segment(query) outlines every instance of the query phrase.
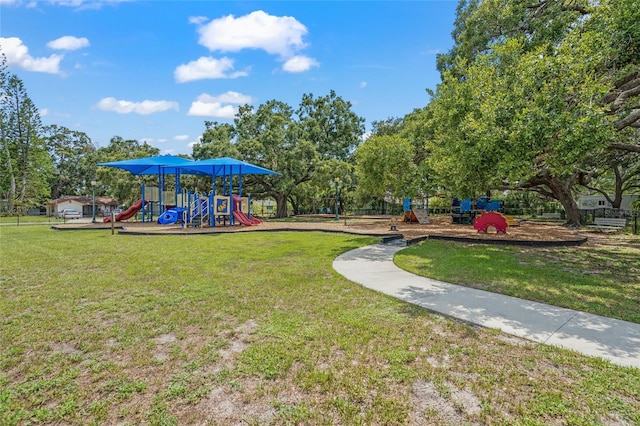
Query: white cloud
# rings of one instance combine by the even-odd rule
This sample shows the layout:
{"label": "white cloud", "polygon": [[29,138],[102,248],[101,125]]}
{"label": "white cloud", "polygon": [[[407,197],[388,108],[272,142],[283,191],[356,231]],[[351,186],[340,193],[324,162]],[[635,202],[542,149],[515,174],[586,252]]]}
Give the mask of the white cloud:
{"label": "white cloud", "polygon": [[[57,0],[48,0],[49,3],[56,6],[71,7],[77,10],[92,9],[100,9],[105,5],[116,5],[120,3],[125,3],[135,0]],[[23,6],[27,8],[33,8],[38,7],[38,3],[42,0],[0,0],[0,5],[15,6]]]}
{"label": "white cloud", "polygon": [[15,65],[28,71],[49,73],[54,74],[60,74],[60,63],[64,56],[60,54],[54,54],[48,57],[34,58],[29,54],[28,47],[24,45],[20,39],[16,37],[10,37],[8,38],[0,37],[0,46],[7,60],[8,65]]}
{"label": "white cloud", "polygon": [[253,98],[251,96],[242,94],[234,91],[229,91],[224,93],[217,96],[211,96],[207,94],[203,94],[199,96],[198,100],[209,102],[215,102],[236,104],[240,105],[249,104],[253,102]]}
{"label": "white cloud", "polygon": [[193,141],[188,143],[187,145],[189,148],[193,148],[195,145],[200,143],[199,139],[198,141]]}
{"label": "white cloud", "polygon": [[197,144],[201,143],[202,139],[202,135],[199,135],[194,142],[193,140],[186,145],[190,148],[192,148]]}
{"label": "white cloud", "polygon": [[227,78],[232,79],[249,75],[246,71],[229,72],[234,69],[233,60],[226,57],[220,59],[216,59],[211,57],[202,57],[197,60],[178,66],[174,72],[174,77],[177,82],[181,83],[204,79],[220,79]]}
{"label": "white cloud", "polygon": [[234,117],[238,110],[237,105],[248,104],[253,101],[252,97],[236,92],[230,91],[217,96],[212,96],[208,94],[201,94],[192,104],[187,115],[196,116],[200,116],[221,118],[230,119]]}
{"label": "white cloud", "polygon": [[215,117],[220,118],[230,119],[234,117],[238,109],[236,106],[228,105],[223,105],[219,103],[207,103],[199,101],[192,102],[188,115],[193,116]]}
{"label": "white cloud", "polygon": [[86,0],[50,0],[50,3],[55,4],[60,6],[73,7],[77,7],[82,5],[85,1]]}
{"label": "white cloud", "polygon": [[319,63],[314,59],[303,55],[299,55],[291,58],[286,61],[283,65],[283,70],[287,72],[293,73],[297,73],[307,71],[313,67],[319,66]]}
{"label": "white cloud", "polygon": [[184,141],[189,139],[189,136],[187,135],[177,135],[173,137],[174,140],[179,141]]}
{"label": "white cloud", "polygon": [[49,0],[50,3],[60,6],[76,8],[76,10],[83,10],[92,9],[96,10],[100,9],[105,5],[116,5],[120,3],[130,2],[134,0]]}
{"label": "white cloud", "polygon": [[362,81],[359,86],[361,87],[359,88],[364,88],[366,87],[368,83],[366,81]]}
{"label": "white cloud", "polygon": [[39,114],[42,118],[43,117],[49,116],[49,110],[45,108],[39,110]]}
{"label": "white cloud", "polygon": [[188,18],[188,21],[190,24],[201,25],[207,21],[208,21],[208,18],[204,16],[193,16]]}
{"label": "white cloud", "polygon": [[281,17],[269,15],[263,11],[255,11],[249,14],[236,18],[232,15],[216,19],[197,28],[200,35],[199,43],[212,51],[220,51],[237,52],[244,49],[261,49],[271,54],[276,54],[286,58],[291,56],[297,51],[306,47],[303,37],[308,31],[306,27],[294,18],[285,16]]}
{"label": "white cloud", "polygon": [[60,50],[75,50],[90,46],[88,38],[82,37],[80,38],[72,36],[64,36],[50,42],[46,44],[50,48]]}
{"label": "white cloud", "polygon": [[177,102],[169,101],[157,101],[145,100],[141,102],[135,102],[123,100],[118,100],[112,97],[102,98],[96,105],[96,108],[105,111],[111,111],[123,114],[136,113],[142,115],[148,115],[154,113],[166,111],[171,109],[178,110],[179,107]]}

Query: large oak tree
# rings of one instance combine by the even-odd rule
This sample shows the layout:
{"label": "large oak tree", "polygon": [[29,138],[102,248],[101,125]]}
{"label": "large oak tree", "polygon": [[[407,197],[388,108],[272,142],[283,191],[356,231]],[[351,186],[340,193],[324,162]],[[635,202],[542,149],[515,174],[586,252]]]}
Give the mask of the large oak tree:
{"label": "large oak tree", "polygon": [[[97,192],[114,197],[122,204],[130,204],[141,197],[141,184],[157,185],[157,175],[142,175],[134,176],[127,171],[117,168],[101,166],[97,168],[95,176],[98,184]],[[125,139],[119,136],[114,136],[110,141],[109,145],[99,148],[95,153],[95,163],[128,160],[138,158],[150,157],[159,155],[159,149],[153,147],[146,142],[140,142],[136,140],[129,139]]]}
{"label": "large oak tree", "polygon": [[606,0],[595,3],[575,0],[549,1],[543,0],[483,0],[460,2],[454,33],[455,47],[439,59],[442,80],[429,107],[434,137],[427,145],[430,163],[443,182],[467,195],[482,193],[485,189],[506,186],[534,190],[561,202],[567,214],[568,225],[580,224],[580,218],[574,195],[577,186],[615,150],[636,151],[638,138],[633,136],[640,120],[639,99],[640,34],[637,23],[640,19],[640,8],[631,0]]}
{"label": "large oak tree", "polygon": [[54,163],[54,170],[50,180],[51,198],[57,198],[63,195],[80,195],[86,193],[91,181],[95,178],[96,158],[96,148],[91,140],[85,133],[71,130],[63,126],[51,125],[43,128],[43,134],[49,154]]}
{"label": "large oak tree", "polygon": [[235,117],[233,125],[208,122],[200,143],[193,147],[193,157],[197,159],[230,156],[279,172],[281,176],[267,175],[249,175],[244,178],[243,189],[256,197],[270,196],[277,202],[277,217],[287,217],[290,203],[296,212],[302,211],[302,205],[329,188],[329,181],[323,182],[330,169],[344,174],[339,177],[345,182],[351,182],[351,177],[343,175],[352,169],[348,165],[364,131],[364,120],[351,111],[351,104],[331,91],[329,95],[316,98],[310,94],[305,94],[297,110],[282,101],[271,100],[255,108],[250,105],[241,106]]}

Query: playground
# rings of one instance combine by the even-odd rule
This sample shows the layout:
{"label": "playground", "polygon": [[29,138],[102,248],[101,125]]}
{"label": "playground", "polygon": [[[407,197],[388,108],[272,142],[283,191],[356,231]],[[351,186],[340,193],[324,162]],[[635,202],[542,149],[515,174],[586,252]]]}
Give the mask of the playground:
{"label": "playground", "polygon": [[[557,223],[526,221],[517,226],[509,226],[506,233],[499,234],[491,229],[485,233],[479,233],[473,226],[451,223],[449,216],[431,216],[428,224],[398,222],[395,216],[343,216],[337,221],[328,215],[307,215],[289,220],[265,220],[258,226],[248,226],[244,225],[208,227],[184,227],[178,224],[170,225],[161,225],[155,222],[120,222],[116,225],[117,232],[124,235],[146,234],[151,235],[194,234],[213,234],[218,233],[276,231],[288,230],[333,232],[377,236],[387,236],[400,235],[402,239],[408,240],[423,239],[429,236],[459,238],[480,242],[504,242],[505,244],[521,242],[559,244],[566,243],[571,245],[583,242],[585,237],[592,238],[598,237],[596,232],[581,232],[564,227]],[[109,229],[111,224],[67,223],[53,225],[57,229]],[[396,230],[391,230],[391,222],[396,219]]]}
{"label": "playground", "polygon": [[[579,245],[587,240],[576,231],[553,224],[534,224],[512,216],[502,215],[504,201],[491,199],[490,191],[474,199],[452,199],[450,217],[429,217],[428,209],[414,207],[410,198],[403,198],[403,214],[399,216],[332,216],[312,215],[293,221],[266,223],[251,213],[251,195],[243,195],[243,177],[247,175],[279,175],[278,172],[228,157],[194,161],[176,156],[167,155],[102,163],[97,166],[124,170],[134,175],[157,175],[157,187],[141,185],[141,198],[124,211],[110,217],[105,217],[102,225],[91,224],[90,228],[113,227],[117,221],[120,234],[199,234],[246,231],[259,225],[259,231],[280,230],[315,230],[377,236],[383,236],[388,240],[393,238],[405,240],[409,244],[428,238],[481,241],[486,243],[538,245]],[[211,191],[204,193],[197,193],[181,186],[181,175],[209,176]],[[65,224],[54,229],[83,229],[81,225],[75,226]],[[166,178],[174,177],[173,190],[167,190]]]}
{"label": "playground", "polygon": [[[237,223],[248,226],[258,225],[263,221],[252,216],[250,210],[250,196],[243,196],[243,176],[248,175],[280,175],[280,173],[233,158],[224,157],[195,161],[171,155],[158,156],[99,163],[98,166],[119,169],[129,172],[134,176],[149,175],[157,175],[157,186],[141,185],[140,192],[141,198],[135,202],[126,210],[103,219],[103,223],[119,222],[128,220],[140,214],[142,222],[155,222],[161,225],[179,224],[186,227],[221,226],[232,226]],[[210,178],[210,191],[200,193],[181,187],[180,180],[181,175],[193,175]],[[173,190],[168,190],[166,183],[168,177],[174,177]]]}

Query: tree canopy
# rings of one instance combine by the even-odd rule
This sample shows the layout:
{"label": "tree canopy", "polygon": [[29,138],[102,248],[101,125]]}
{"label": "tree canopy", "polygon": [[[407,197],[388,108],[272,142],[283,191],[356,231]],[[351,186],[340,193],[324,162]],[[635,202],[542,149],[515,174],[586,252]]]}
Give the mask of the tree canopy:
{"label": "tree canopy", "polygon": [[454,33],[455,46],[438,60],[442,81],[427,108],[429,124],[434,136],[427,144],[430,164],[442,184],[455,188],[462,195],[475,195],[489,188],[513,187],[534,190],[563,203],[570,224],[580,224],[580,217],[574,196],[576,186],[614,150],[634,151],[637,144],[638,113],[640,36],[636,25],[640,20],[640,9],[627,0],[607,0],[598,2],[526,0],[507,2],[496,0],[460,1]]}
{"label": "tree canopy", "polygon": [[22,80],[15,75],[9,74],[6,70],[4,56],[0,67],[0,150],[2,158],[0,172],[0,192],[7,201],[7,209],[12,212],[16,206],[25,207],[33,207],[39,205],[43,198],[49,195],[48,179],[53,170],[51,159],[48,155],[44,139],[41,137],[42,127],[38,110],[30,98]]}
{"label": "tree canopy", "polygon": [[413,161],[413,147],[409,141],[397,135],[374,135],[363,143],[357,151],[356,158],[358,182],[358,192],[364,195],[363,199],[370,196],[379,199],[383,199],[388,195],[400,199],[407,196],[415,195],[415,182],[419,179],[416,165]]}
{"label": "tree canopy", "polygon": [[[240,107],[232,125],[208,121],[200,143],[193,147],[193,158],[231,156],[279,172],[282,176],[262,175],[250,175],[245,177],[243,185],[246,191],[257,197],[269,196],[277,200],[277,217],[287,217],[289,203],[296,209],[316,196],[317,187],[310,192],[309,182],[318,183],[318,178],[326,173],[328,165],[342,173],[350,169],[339,163],[349,163],[364,131],[364,120],[351,111],[351,104],[332,92],[328,96],[316,98],[310,94],[305,94],[297,111],[282,101],[272,100],[256,107],[245,105]],[[345,181],[347,176],[338,176]]]}
{"label": "tree canopy", "polygon": [[91,140],[85,133],[71,130],[62,126],[52,125],[43,128],[43,134],[49,154],[53,162],[53,172],[50,178],[51,198],[57,198],[63,195],[81,195],[90,184],[91,179],[95,178],[96,158],[96,148]]}
{"label": "tree canopy", "polygon": [[430,179],[431,173],[425,160],[426,154],[424,147],[427,139],[424,130],[424,110],[416,110],[402,118],[391,118],[372,122],[372,135],[361,144],[356,152],[356,172],[358,179],[358,197],[361,201],[390,199],[399,201],[406,197],[415,198],[424,198],[432,191],[433,187]]}
{"label": "tree canopy", "polygon": [[[134,176],[130,173],[124,170],[110,167],[97,167],[95,175],[98,185],[97,191],[104,194],[107,194],[117,199],[121,203],[131,203],[141,197],[140,187],[141,183],[157,184],[157,177],[153,175],[149,176]],[[117,161],[155,156],[159,155],[159,150],[144,142],[142,143],[136,140],[126,139],[115,135],[110,141],[109,145],[105,147],[100,147],[95,154],[95,164],[103,162]]]}

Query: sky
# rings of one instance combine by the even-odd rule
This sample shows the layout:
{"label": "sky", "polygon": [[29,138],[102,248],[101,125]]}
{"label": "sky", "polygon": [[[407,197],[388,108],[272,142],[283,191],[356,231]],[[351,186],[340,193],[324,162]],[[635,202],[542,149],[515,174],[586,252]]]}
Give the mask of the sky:
{"label": "sky", "polygon": [[0,0],[0,48],[7,59],[8,71],[22,79],[29,96],[39,110],[43,125],[55,124],[86,133],[98,147],[107,146],[114,136],[146,142],[160,150],[161,154],[189,154],[205,130],[205,121],[231,122],[240,105],[251,104],[256,108],[270,100],[279,100],[297,109],[304,94],[322,97],[333,91],[352,105],[352,110],[366,121],[368,131],[373,121],[402,116],[426,105],[429,99],[426,89],[435,89],[440,80],[436,65],[436,54],[447,52],[453,44],[451,37],[457,1],[258,1]]}

